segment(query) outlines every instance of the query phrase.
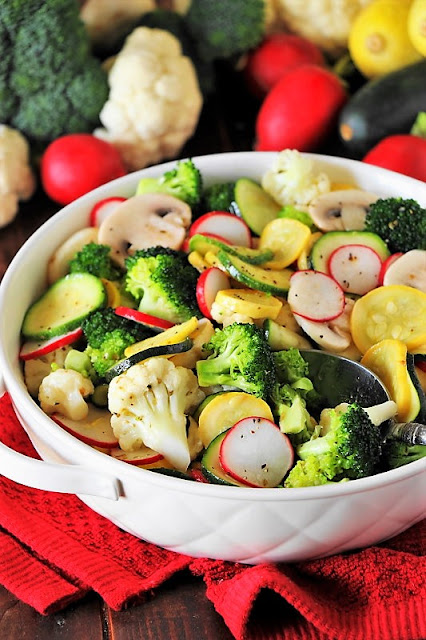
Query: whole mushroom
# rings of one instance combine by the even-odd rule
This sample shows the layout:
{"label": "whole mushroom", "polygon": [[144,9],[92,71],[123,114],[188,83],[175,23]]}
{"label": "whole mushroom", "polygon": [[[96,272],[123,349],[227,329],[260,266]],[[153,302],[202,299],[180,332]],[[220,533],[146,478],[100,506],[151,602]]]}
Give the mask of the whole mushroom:
{"label": "whole mushroom", "polygon": [[192,215],[190,207],[184,202],[172,196],[164,194],[149,193],[133,196],[117,207],[100,225],[98,233],[98,243],[111,246],[111,258],[121,266],[124,267],[126,257],[135,253],[136,250],[148,248],[154,246],[162,246],[177,250],[181,247],[190,224]]}

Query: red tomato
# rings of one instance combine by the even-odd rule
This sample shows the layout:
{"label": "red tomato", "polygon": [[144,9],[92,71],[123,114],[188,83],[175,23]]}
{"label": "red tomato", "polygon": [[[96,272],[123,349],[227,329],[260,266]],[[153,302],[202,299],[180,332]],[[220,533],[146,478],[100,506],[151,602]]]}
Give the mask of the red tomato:
{"label": "red tomato", "polygon": [[41,181],[46,194],[53,200],[64,205],[69,203],[88,192],[114,179],[126,175],[126,170],[118,150],[113,145],[90,134],[70,134],[58,138],[48,146],[42,157],[41,164]]}
{"label": "red tomato", "polygon": [[270,91],[263,102],[258,114],[256,122],[256,133],[257,139],[256,150],[263,151],[279,151],[286,148],[296,149],[300,151],[313,151],[329,134],[336,121],[339,112],[347,100],[347,94],[340,80],[334,73],[317,65],[302,65],[287,72]]}
{"label": "red tomato", "polygon": [[414,178],[422,181],[426,181],[426,139],[409,134],[387,136],[383,139],[369,151],[363,159],[366,163],[385,168]]}
{"label": "red tomato", "polygon": [[322,52],[315,44],[303,37],[294,34],[277,33],[267,36],[259,46],[249,53],[246,66],[244,71],[248,86],[255,94],[261,97],[265,95],[287,71],[300,65],[310,63],[324,66],[325,62]]}

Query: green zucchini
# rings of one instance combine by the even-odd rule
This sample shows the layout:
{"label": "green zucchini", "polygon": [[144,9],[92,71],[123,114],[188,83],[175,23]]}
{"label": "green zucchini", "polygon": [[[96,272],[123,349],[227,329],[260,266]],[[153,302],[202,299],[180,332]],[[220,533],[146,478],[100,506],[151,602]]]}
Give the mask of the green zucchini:
{"label": "green zucchini", "polygon": [[211,483],[216,484],[240,486],[246,486],[234,479],[224,471],[220,463],[219,458],[221,444],[227,432],[226,430],[215,437],[206,449],[201,461],[201,470],[205,478]]}
{"label": "green zucchini", "polygon": [[253,233],[260,236],[264,228],[268,223],[276,218],[282,207],[256,182],[248,178],[241,178],[236,181],[234,193],[234,201],[231,206],[233,212],[244,220]]}
{"label": "green zucchini", "polygon": [[58,280],[35,302],[29,308],[24,318],[22,328],[22,334],[27,338],[42,340],[61,335],[79,327],[84,319],[92,312],[106,304],[107,298],[104,286],[100,279],[88,273],[72,273]]}
{"label": "green zucchini", "polygon": [[357,244],[366,246],[376,251],[383,262],[389,255],[389,251],[385,243],[378,235],[371,232],[363,231],[330,231],[322,235],[312,246],[309,258],[312,268],[318,271],[328,273],[328,261],[332,252],[342,246],[350,244]]}
{"label": "green zucchini", "polygon": [[413,354],[407,353],[406,363],[408,372],[412,383],[419,398],[419,411],[416,417],[415,416],[415,421],[422,424],[426,424],[426,397],[416,372],[415,367],[416,358]]}
{"label": "green zucchini", "polygon": [[401,133],[409,133],[418,113],[425,110],[426,100],[426,60],[422,60],[369,81],[356,91],[340,112],[339,121],[339,135],[346,148],[353,153],[363,155],[378,142],[389,135]]}
{"label": "green zucchini", "polygon": [[286,350],[291,348],[306,349],[310,349],[311,345],[309,341],[301,335],[279,324],[273,320],[268,318],[263,322],[263,329],[267,341],[272,351],[277,351]]}
{"label": "green zucchini", "polygon": [[189,247],[191,251],[196,251],[204,256],[209,251],[217,254],[221,249],[232,255],[237,257],[241,260],[250,264],[262,264],[268,262],[273,258],[274,254],[271,249],[265,249],[261,250],[232,245],[228,245],[215,238],[202,235],[203,234],[196,234],[189,239]]}
{"label": "green zucchini", "polygon": [[290,278],[293,272],[289,269],[273,270],[269,270],[255,265],[251,265],[230,254],[226,251],[220,250],[217,256],[221,264],[230,276],[239,282],[253,289],[272,294],[277,296],[286,297],[290,284]]}
{"label": "green zucchini", "polygon": [[166,356],[182,353],[191,349],[193,344],[191,338],[186,338],[186,339],[178,343],[154,346],[135,353],[119,361],[113,366],[106,370],[105,379],[108,384],[115,377],[123,373],[136,364],[151,357]]}

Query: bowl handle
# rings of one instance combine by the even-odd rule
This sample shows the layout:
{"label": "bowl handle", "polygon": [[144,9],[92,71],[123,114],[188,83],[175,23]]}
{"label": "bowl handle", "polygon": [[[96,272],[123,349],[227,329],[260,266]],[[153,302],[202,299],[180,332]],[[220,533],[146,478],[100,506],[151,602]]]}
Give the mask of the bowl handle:
{"label": "bowl handle", "polygon": [[28,457],[13,450],[0,441],[0,467],[2,475],[18,483],[33,488],[61,493],[84,494],[118,500],[121,493],[121,484],[118,479],[99,472],[94,472],[82,466],[50,463]]}
{"label": "bowl handle", "polygon": [[[84,494],[116,500],[122,495],[121,483],[118,479],[101,472],[96,472],[83,466],[51,463],[29,457],[17,452],[0,442],[0,471],[2,475],[18,483],[33,488],[61,493]],[[0,397],[5,391],[4,383],[0,375]]]}

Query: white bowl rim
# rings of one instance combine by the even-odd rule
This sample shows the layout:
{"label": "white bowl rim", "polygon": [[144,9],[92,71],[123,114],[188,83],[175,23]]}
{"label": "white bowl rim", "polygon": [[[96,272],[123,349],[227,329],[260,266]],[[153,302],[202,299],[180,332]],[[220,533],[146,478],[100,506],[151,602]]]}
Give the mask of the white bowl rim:
{"label": "white bowl rim", "polygon": [[[44,433],[53,439],[81,451],[83,458],[91,461],[99,469],[101,464],[105,472],[109,472],[119,479],[127,476],[133,480],[142,479],[150,484],[169,490],[228,500],[281,501],[324,499],[372,491],[381,487],[391,485],[426,472],[426,457],[393,470],[382,472],[372,476],[346,482],[309,487],[285,489],[279,488],[262,489],[238,487],[204,483],[183,479],[139,468],[105,455],[80,441],[63,429],[45,414],[9,370],[9,365],[2,338],[0,338],[0,361],[7,389],[14,404],[21,406],[26,419],[29,414],[37,422],[41,421]],[[61,209],[35,231],[17,252],[6,271],[0,286],[0,309],[4,306],[9,284],[14,268],[51,227],[55,227],[62,218],[70,215],[81,206],[103,194],[105,188],[124,187],[133,185],[139,176],[160,174],[176,165],[176,159],[132,173],[108,183],[85,195]],[[251,159],[261,154],[273,160],[276,156],[277,152],[259,152],[250,151],[213,154],[193,157],[194,163],[201,162],[214,163],[226,156],[233,161]],[[359,167],[360,161],[321,154],[303,153],[308,157],[333,163],[346,168]],[[398,182],[419,185],[420,182],[404,175],[369,165],[368,169],[385,179],[396,175]]]}

